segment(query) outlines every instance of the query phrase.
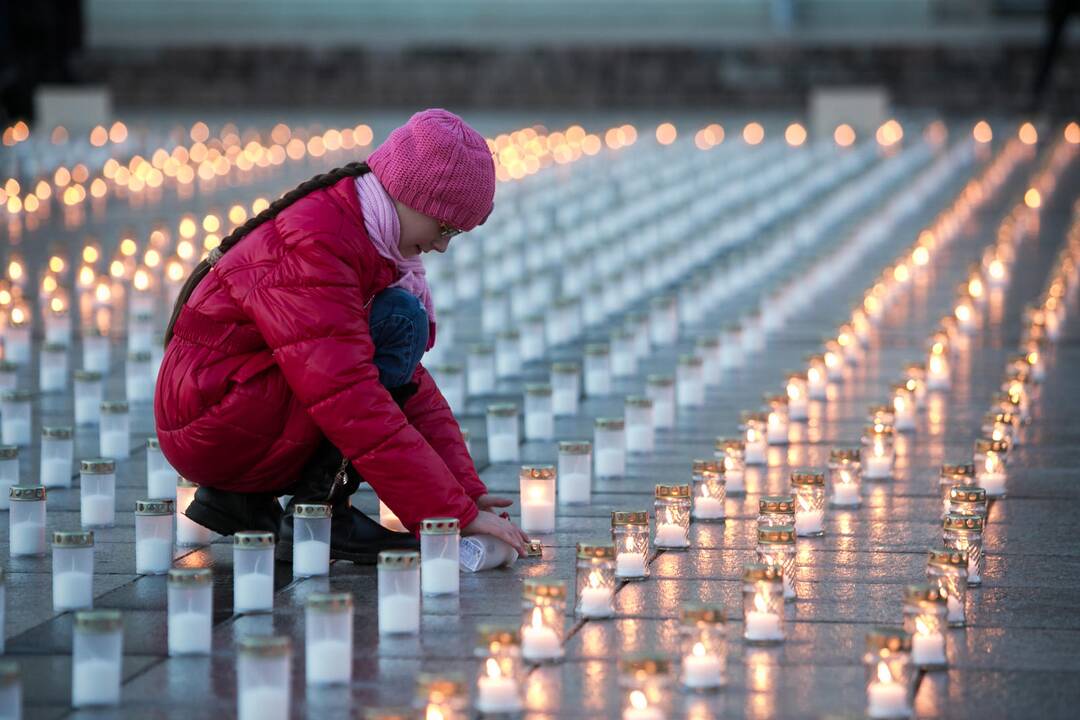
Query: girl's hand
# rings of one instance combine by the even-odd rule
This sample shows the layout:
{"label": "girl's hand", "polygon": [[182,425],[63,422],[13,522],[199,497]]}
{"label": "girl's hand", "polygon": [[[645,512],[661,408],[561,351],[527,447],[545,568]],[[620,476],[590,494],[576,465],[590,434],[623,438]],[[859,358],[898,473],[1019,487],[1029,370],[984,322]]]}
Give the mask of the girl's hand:
{"label": "girl's hand", "polygon": [[475,502],[479,509],[483,511],[487,511],[491,512],[492,508],[501,507],[499,508],[512,506],[512,500],[508,498],[489,494],[485,494],[476,498]]}
{"label": "girl's hand", "polygon": [[528,538],[508,519],[500,517],[490,512],[481,511],[471,523],[461,530],[463,535],[477,535],[484,534],[493,536],[514,547],[520,557],[524,557],[526,553],[526,545]]}

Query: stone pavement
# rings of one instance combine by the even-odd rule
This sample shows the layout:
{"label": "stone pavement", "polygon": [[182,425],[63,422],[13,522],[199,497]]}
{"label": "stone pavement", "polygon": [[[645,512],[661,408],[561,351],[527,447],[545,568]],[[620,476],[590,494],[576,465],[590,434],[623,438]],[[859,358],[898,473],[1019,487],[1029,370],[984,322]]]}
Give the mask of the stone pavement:
{"label": "stone pavement", "polygon": [[[920,415],[917,433],[901,445],[894,482],[872,485],[860,510],[827,513],[825,537],[799,540],[798,601],[788,607],[788,639],[776,649],[751,649],[741,643],[741,566],[754,558],[757,497],[786,491],[789,468],[824,465],[831,447],[856,444],[870,403],[881,402],[906,363],[923,359],[927,337],[950,307],[954,289],[995,236],[999,223],[1023,191],[1037,164],[1029,159],[1016,168],[994,201],[981,209],[911,288],[909,299],[891,305],[858,365],[849,370],[834,400],[812,414],[805,442],[794,443],[766,469],[748,474],[746,498],[729,498],[726,524],[692,526],[690,551],[656,553],[649,581],[623,585],[616,594],[617,619],[572,622],[564,663],[534,669],[526,678],[527,717],[615,717],[620,711],[617,658],[644,651],[674,656],[678,648],[677,615],[688,601],[720,602],[729,609],[729,686],[717,695],[676,694],[672,718],[861,716],[865,709],[863,638],[873,625],[899,625],[903,586],[924,578],[926,549],[940,542],[938,467],[947,460],[968,460],[981,417],[1019,340],[1023,307],[1040,293],[1080,193],[1080,162],[1068,166],[1034,236],[1026,240],[1001,305],[988,305],[988,324],[960,353],[951,390]],[[72,615],[51,612],[50,559],[7,559],[7,652],[21,665],[28,717],[226,718],[235,712],[235,639],[253,633],[287,634],[294,640],[293,705],[297,718],[356,717],[366,706],[410,704],[417,671],[475,673],[472,653],[478,623],[518,621],[523,577],[555,577],[573,583],[575,542],[607,536],[612,509],[650,509],[656,482],[688,482],[691,458],[710,456],[715,436],[736,434],[740,411],[758,408],[763,393],[781,391],[785,371],[803,366],[804,355],[818,351],[881,271],[962,187],[955,183],[909,219],[826,296],[798,312],[756,353],[709,391],[704,408],[679,411],[675,430],[658,432],[655,453],[629,457],[626,478],[596,481],[590,506],[559,506],[556,533],[542,537],[545,556],[507,569],[462,576],[460,598],[425,600],[420,637],[388,640],[377,636],[375,569],[334,562],[330,577],[293,581],[289,567],[278,566],[274,615],[233,617],[230,543],[177,552],[177,566],[214,568],[214,652],[209,658],[166,658],[165,578],[134,576],[133,503],[145,493],[145,452],[119,465],[117,527],[97,533],[95,607],[124,610],[123,704],[117,709],[74,713],[69,709]],[[1080,314],[1073,313],[1063,339],[1049,351],[1047,376],[1021,444],[1010,457],[1009,497],[991,504],[984,585],[968,596],[968,627],[948,632],[949,670],[921,677],[914,705],[919,717],[1069,717],[1080,696],[1080,624],[1075,593],[1080,587],[1080,552],[1071,526],[1080,493],[1075,484],[1079,428],[1070,403],[1080,395],[1080,376],[1068,370],[1080,361]],[[327,589],[352,591],[356,604],[352,685],[306,692],[302,676],[303,609],[306,596]],[[683,332],[678,345],[653,353],[635,377],[617,381],[613,396],[584,399],[578,417],[556,419],[557,439],[591,439],[593,417],[622,414],[623,395],[642,392],[647,372],[671,372],[677,354],[692,349],[694,336],[712,328],[702,325]],[[472,398],[460,419],[470,431],[481,475],[492,491],[517,497],[517,465],[485,463],[483,398]],[[49,493],[49,529],[78,529],[78,493],[74,491]],[[771,289],[755,287],[717,308],[709,319],[737,317]],[[547,362],[528,364],[522,377],[500,384],[498,398],[515,398],[526,381],[547,380]],[[41,423],[70,417],[71,397],[45,396],[34,408]],[[555,462],[554,443],[525,443],[522,462]],[[96,432],[78,431],[75,458],[96,454]],[[149,408],[135,408],[133,437],[153,432]],[[37,477],[37,440],[21,463],[23,481]],[[375,495],[362,491],[355,496],[362,510],[377,513]],[[580,356],[585,339],[557,350],[560,357]],[[0,557],[7,557],[7,518],[0,518]],[[77,249],[78,235],[57,230],[55,238]],[[122,372],[113,372],[110,388],[122,396]],[[477,311],[476,304],[457,308],[458,321]],[[26,254],[42,252],[40,244],[20,248]],[[586,333],[606,340],[607,328]]]}

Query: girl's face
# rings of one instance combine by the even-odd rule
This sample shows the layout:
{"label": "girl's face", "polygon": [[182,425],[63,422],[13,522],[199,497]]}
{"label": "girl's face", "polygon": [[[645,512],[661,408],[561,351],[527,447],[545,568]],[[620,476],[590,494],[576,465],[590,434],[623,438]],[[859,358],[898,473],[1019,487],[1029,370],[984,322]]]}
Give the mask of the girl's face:
{"label": "girl's face", "polygon": [[399,202],[395,201],[399,218],[400,230],[399,251],[403,257],[408,258],[432,251],[442,253],[446,251],[451,238],[441,236],[439,223],[436,219],[418,212]]}

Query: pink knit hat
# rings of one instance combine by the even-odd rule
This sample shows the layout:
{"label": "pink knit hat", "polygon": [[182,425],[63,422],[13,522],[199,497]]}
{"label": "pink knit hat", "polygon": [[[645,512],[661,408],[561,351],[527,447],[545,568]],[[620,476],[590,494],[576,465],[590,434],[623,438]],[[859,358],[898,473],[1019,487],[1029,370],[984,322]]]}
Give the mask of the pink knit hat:
{"label": "pink knit hat", "polygon": [[463,231],[469,231],[483,222],[492,210],[495,187],[495,170],[491,152],[482,136],[455,114],[442,109],[428,109],[413,115],[406,124],[394,130],[389,136],[367,159],[368,165],[391,197],[412,209],[435,218]]}

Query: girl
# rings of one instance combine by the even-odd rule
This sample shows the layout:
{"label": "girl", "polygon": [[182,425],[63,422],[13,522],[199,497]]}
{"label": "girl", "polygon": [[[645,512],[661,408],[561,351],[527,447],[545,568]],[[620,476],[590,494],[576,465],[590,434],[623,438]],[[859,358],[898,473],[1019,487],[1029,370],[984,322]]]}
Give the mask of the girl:
{"label": "girl", "polygon": [[497,508],[510,506],[510,500],[489,495],[476,472],[455,419],[433,380],[418,361],[435,340],[436,320],[420,254],[446,251],[451,238],[484,222],[493,208],[494,164],[485,139],[453,113],[433,108],[416,114],[371,154],[366,163],[353,163],[306,181],[230,234],[195,269],[180,293],[165,337],[166,349],[157,384],[155,414],[161,449],[176,470],[200,486],[186,515],[225,536],[247,528],[276,531],[280,559],[291,558],[291,513],[282,511],[275,497],[291,493],[291,503],[327,502],[333,505],[331,556],[358,562],[373,562],[380,549],[418,547],[413,534],[389,532],[350,505],[349,496],[365,480],[414,534],[424,517],[457,517],[464,534],[490,534],[523,552],[527,538]]}

